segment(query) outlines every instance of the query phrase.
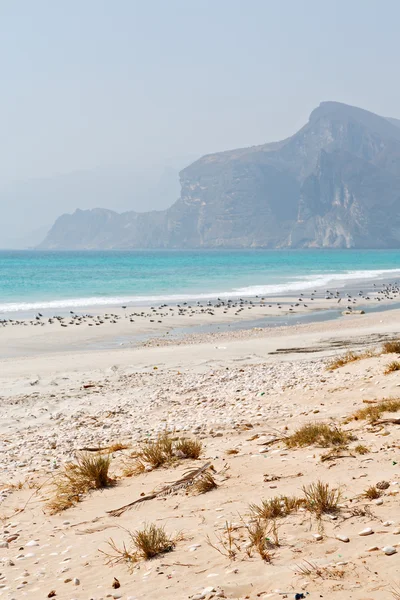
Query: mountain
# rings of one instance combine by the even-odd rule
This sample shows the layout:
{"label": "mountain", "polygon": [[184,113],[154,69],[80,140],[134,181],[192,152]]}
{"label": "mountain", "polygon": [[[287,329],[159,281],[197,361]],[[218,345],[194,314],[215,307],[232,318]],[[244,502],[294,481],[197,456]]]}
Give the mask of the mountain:
{"label": "mountain", "polygon": [[117,213],[109,210],[97,209],[66,214],[58,218],[40,247],[44,249],[180,248],[300,248],[304,247],[373,248],[400,248],[400,121],[388,119],[362,109],[335,102],[324,102],[311,113],[308,123],[291,137],[279,142],[207,155],[180,171],[181,194],[179,199],[167,210],[143,213],[131,212]]}
{"label": "mountain", "polygon": [[171,164],[150,165],[146,167],[130,166],[118,166],[56,175],[52,177],[5,182],[0,182],[0,209],[2,217],[0,221],[0,248],[22,248],[39,245],[55,220],[61,213],[69,211],[71,206],[78,206],[83,209],[91,209],[97,207],[110,207],[117,211],[130,209],[145,210],[148,205],[160,209],[164,209],[171,205],[179,195],[180,188],[178,175],[179,171],[188,161],[180,159],[170,159]]}

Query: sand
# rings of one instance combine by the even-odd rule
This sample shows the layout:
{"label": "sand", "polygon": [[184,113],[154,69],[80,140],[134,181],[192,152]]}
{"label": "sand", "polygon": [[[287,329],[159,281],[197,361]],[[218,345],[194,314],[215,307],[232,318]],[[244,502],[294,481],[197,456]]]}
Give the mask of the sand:
{"label": "sand", "polygon": [[[385,367],[398,356],[379,353],[383,341],[398,335],[400,310],[343,316],[335,320],[267,329],[246,328],[246,318],[238,314],[245,328],[174,338],[173,328],[231,319],[223,314],[170,317],[167,324],[142,323],[129,333],[123,312],[114,311],[121,319],[104,327],[8,326],[0,330],[0,392],[2,409],[0,423],[0,598],[54,598],[70,600],[117,598],[127,599],[246,598],[294,598],[296,592],[308,598],[376,600],[393,598],[391,588],[400,582],[398,567],[400,512],[397,493],[400,484],[399,425],[389,423],[373,427],[364,421],[347,421],[350,414],[368,403],[399,394],[400,372],[384,375]],[[279,544],[272,548],[269,563],[248,547],[249,505],[279,495],[302,496],[302,487],[319,480],[342,490],[341,508],[334,519],[325,514],[320,521],[307,510],[298,510],[277,521]],[[47,503],[53,496],[52,481],[82,448],[105,448],[117,442],[130,447],[112,453],[110,470],[115,486],[83,495],[79,503],[58,514],[50,514]],[[166,429],[201,441],[204,449],[198,461],[178,457],[172,464],[128,478],[123,474],[134,450]],[[108,541],[129,544],[129,531],[140,529],[147,523],[163,526],[169,535],[178,536],[174,550],[147,562],[107,564],[107,554],[113,553]],[[281,439],[308,421],[331,423],[352,432],[356,439],[333,460],[320,460],[330,449],[313,446],[289,450]],[[107,513],[182,477],[183,473],[211,462],[218,488],[198,496],[189,486],[147,501],[117,517]],[[351,363],[333,371],[326,370],[330,360],[350,349],[376,349],[377,355]],[[383,480],[389,484],[378,501],[363,498],[364,489]],[[232,527],[234,556],[228,557],[223,547],[226,523]],[[247,311],[261,318],[266,309],[259,307]],[[362,444],[371,452],[358,455],[355,447]],[[367,526],[374,531],[370,536],[358,535]],[[391,546],[397,552],[390,556],[381,549]],[[152,338],[139,339],[151,330]],[[327,308],[322,298],[317,308]],[[111,587],[116,577],[121,587]],[[348,536],[349,543],[336,538]]]}

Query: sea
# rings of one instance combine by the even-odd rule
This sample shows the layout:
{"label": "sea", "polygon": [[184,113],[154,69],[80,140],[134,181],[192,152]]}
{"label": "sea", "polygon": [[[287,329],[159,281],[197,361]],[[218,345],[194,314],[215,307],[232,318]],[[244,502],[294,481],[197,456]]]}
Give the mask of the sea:
{"label": "sea", "polygon": [[374,281],[400,281],[400,250],[240,250],[80,251],[61,252],[49,251],[0,251],[0,315],[29,313],[39,311],[56,314],[65,311],[110,306],[159,304],[222,298],[249,297],[287,294],[319,288],[337,289],[354,282],[360,289]]}

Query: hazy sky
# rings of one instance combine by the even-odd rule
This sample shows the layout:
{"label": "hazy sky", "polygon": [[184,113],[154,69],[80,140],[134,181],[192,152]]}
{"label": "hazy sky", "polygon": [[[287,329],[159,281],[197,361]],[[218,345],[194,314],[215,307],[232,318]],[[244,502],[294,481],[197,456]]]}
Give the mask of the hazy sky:
{"label": "hazy sky", "polygon": [[126,166],[138,168],[181,161],[205,153],[280,139],[290,135],[306,121],[311,110],[323,100],[336,100],[360,106],[386,116],[400,117],[399,46],[400,1],[394,0],[152,0],[0,0],[0,61],[1,89],[0,204],[2,182],[46,178],[77,171]]}

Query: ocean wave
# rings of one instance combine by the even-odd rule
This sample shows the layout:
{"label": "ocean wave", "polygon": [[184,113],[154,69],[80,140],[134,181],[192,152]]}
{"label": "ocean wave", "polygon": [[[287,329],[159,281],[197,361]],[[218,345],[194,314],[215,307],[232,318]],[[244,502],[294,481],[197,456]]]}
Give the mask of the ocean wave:
{"label": "ocean wave", "polygon": [[229,291],[183,294],[166,294],[142,296],[138,295],[116,296],[101,296],[38,301],[32,302],[16,302],[0,303],[0,313],[29,312],[29,311],[83,308],[94,308],[100,306],[119,306],[127,304],[142,305],[153,303],[160,303],[205,300],[219,298],[223,299],[243,297],[269,296],[311,289],[318,289],[334,283],[336,287],[341,287],[350,281],[356,281],[378,279],[390,275],[400,274],[400,269],[379,269],[375,270],[363,270],[349,271],[342,273],[332,273],[316,274],[308,276],[299,276],[293,280],[286,283],[269,284],[235,288]]}

